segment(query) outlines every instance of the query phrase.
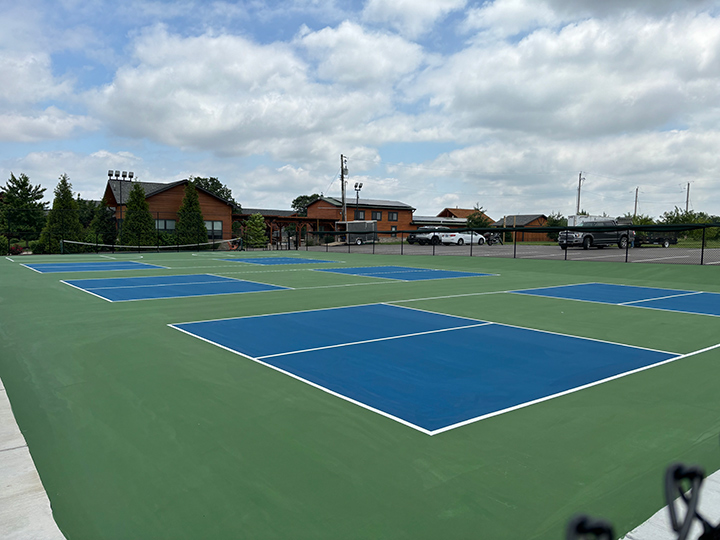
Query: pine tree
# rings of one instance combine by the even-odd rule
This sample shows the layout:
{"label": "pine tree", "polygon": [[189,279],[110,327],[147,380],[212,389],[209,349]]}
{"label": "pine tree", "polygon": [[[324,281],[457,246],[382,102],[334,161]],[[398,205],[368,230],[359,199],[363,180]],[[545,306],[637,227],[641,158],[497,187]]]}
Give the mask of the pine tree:
{"label": "pine tree", "polygon": [[176,227],[176,233],[178,237],[178,243],[183,244],[190,244],[203,242],[207,242],[208,235],[204,220],[200,206],[197,190],[191,181],[186,184],[182,205],[178,211],[178,219]]}
{"label": "pine tree", "polygon": [[146,200],[145,191],[139,183],[133,183],[127,202],[125,215],[121,225],[120,238],[120,245],[134,246],[153,245],[157,243],[157,235],[155,221],[149,210],[149,206]]}
{"label": "pine tree", "polygon": [[114,244],[117,237],[117,228],[115,214],[113,210],[107,206],[107,202],[104,197],[100,204],[96,209],[92,220],[90,224],[91,233],[97,236],[97,242],[108,245]]}
{"label": "pine tree", "polygon": [[261,214],[257,213],[250,216],[246,223],[246,244],[250,247],[266,247],[268,240],[265,232],[266,228],[264,219]]}
{"label": "pine tree", "polygon": [[46,189],[31,184],[29,178],[23,173],[17,178],[11,173],[10,178],[4,187],[0,187],[0,191],[4,192],[4,199],[0,205],[0,230],[5,231],[11,236],[23,239],[30,240],[38,238],[45,223],[45,212],[47,203],[42,202]]}
{"label": "pine tree", "polygon": [[60,240],[82,241],[82,226],[80,222],[77,203],[72,194],[72,185],[67,174],[60,175],[59,181],[54,191],[54,198],[52,206],[47,218],[47,222],[41,233],[37,251],[53,253],[60,252],[73,252],[79,249],[71,244],[60,244]]}

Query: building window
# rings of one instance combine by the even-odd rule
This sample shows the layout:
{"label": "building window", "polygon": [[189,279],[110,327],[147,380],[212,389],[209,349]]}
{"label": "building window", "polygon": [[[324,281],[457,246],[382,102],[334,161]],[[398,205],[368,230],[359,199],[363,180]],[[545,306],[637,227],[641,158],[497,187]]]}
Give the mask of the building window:
{"label": "building window", "polygon": [[355,210],[355,219],[358,220],[364,220],[365,218],[365,211],[363,210]]}
{"label": "building window", "polygon": [[168,219],[156,219],[155,221],[156,225],[156,229],[160,232],[174,232],[176,227],[176,220]]}
{"label": "building window", "polygon": [[222,239],[223,235],[222,228],[222,221],[209,221],[205,220],[205,226],[207,230],[208,234],[208,240]]}
{"label": "building window", "polygon": [[380,211],[372,211],[371,214],[371,219],[377,221],[381,221],[382,219],[382,212]]}
{"label": "building window", "polygon": [[388,220],[391,221],[398,221],[398,212],[388,212]]}
{"label": "building window", "polygon": [[395,231],[397,231],[397,226],[391,226],[390,229],[392,232],[391,237],[396,239],[397,235]]}

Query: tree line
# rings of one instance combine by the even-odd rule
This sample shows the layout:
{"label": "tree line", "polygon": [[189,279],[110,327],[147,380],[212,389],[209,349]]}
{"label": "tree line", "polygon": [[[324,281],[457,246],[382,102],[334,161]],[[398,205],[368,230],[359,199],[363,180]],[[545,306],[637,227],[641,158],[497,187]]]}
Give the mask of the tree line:
{"label": "tree line", "polygon": [[[60,241],[65,240],[97,244],[139,246],[189,244],[208,242],[208,234],[199,201],[197,186],[213,193],[233,204],[233,214],[241,211],[240,205],[233,199],[231,191],[216,178],[191,177],[185,188],[183,200],[178,212],[174,234],[158,230],[155,219],[149,210],[144,189],[140,183],[133,183],[124,210],[121,223],[115,218],[115,210],[109,206],[104,198],[100,202],[85,200],[73,194],[72,185],[67,174],[61,175],[54,191],[54,198],[51,205],[43,201],[47,189],[33,184],[25,173],[18,176],[12,174],[4,186],[0,186],[0,253],[19,254],[27,247],[34,253],[57,253],[61,251]],[[263,217],[258,215],[263,228],[258,229],[257,216],[248,222],[247,230],[252,234],[247,243],[266,245]],[[71,252],[85,249],[75,245],[63,243],[62,251]],[[233,224],[233,232],[238,233],[239,229]]]}

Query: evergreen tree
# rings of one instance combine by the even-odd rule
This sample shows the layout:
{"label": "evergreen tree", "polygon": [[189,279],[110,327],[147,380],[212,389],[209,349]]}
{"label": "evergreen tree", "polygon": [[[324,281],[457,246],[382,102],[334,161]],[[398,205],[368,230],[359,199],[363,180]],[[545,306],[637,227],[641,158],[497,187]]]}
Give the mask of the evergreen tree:
{"label": "evergreen tree", "polygon": [[261,214],[257,213],[250,216],[246,223],[246,244],[250,247],[264,247],[267,245],[268,239],[265,233],[266,229],[264,218]]}
{"label": "evergreen tree", "polygon": [[468,228],[488,228],[492,226],[492,221],[485,215],[484,210],[479,204],[476,204],[474,208],[474,212],[467,217],[467,224]]}
{"label": "evergreen tree", "polygon": [[178,219],[176,227],[176,232],[179,244],[189,244],[203,242],[207,242],[208,238],[208,234],[200,206],[197,190],[192,182],[188,182],[186,186],[183,201],[178,213]]}
{"label": "evergreen tree", "polygon": [[78,206],[80,221],[84,229],[88,229],[93,219],[94,219],[95,213],[98,207],[98,202],[96,201],[81,199],[79,193],[76,199]]}
{"label": "evergreen tree", "polygon": [[113,210],[107,206],[106,198],[103,198],[99,206],[96,207],[94,215],[90,225],[90,230],[92,234],[96,236],[99,243],[110,245],[115,243],[117,236],[117,228],[115,214]]}
{"label": "evergreen tree", "polygon": [[[82,226],[80,222],[77,201],[73,198],[72,185],[67,174],[60,175],[59,181],[54,191],[54,198],[52,206],[47,218],[47,222],[41,233],[38,250],[52,253],[61,252],[60,240],[67,240],[78,241],[82,240]],[[77,251],[79,249],[71,244],[63,245],[62,251],[67,252]]]}
{"label": "evergreen tree", "polygon": [[0,191],[4,191],[4,198],[0,206],[0,229],[15,237],[27,240],[37,239],[41,232],[46,220],[45,213],[47,203],[42,202],[46,189],[31,184],[29,178],[23,173],[17,178],[11,173],[10,178],[5,186],[0,187]]}
{"label": "evergreen tree", "polygon": [[120,235],[120,244],[131,246],[154,245],[157,241],[156,225],[153,217],[149,210],[149,206],[146,200],[145,192],[140,183],[133,183],[127,202],[126,209],[121,226]]}

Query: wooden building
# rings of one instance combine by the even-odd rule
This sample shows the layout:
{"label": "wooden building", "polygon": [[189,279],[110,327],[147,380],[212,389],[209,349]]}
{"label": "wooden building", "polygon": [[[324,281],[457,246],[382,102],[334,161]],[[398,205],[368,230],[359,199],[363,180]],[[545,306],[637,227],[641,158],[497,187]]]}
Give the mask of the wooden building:
{"label": "wooden building", "polygon": [[[177,213],[181,206],[184,196],[185,186],[189,183],[188,179],[166,184],[134,181],[118,179],[109,179],[106,188],[104,196],[108,206],[115,209],[115,216],[120,224],[126,211],[126,206],[130,192],[134,184],[139,184],[143,188],[150,211],[156,221],[156,228],[161,232],[174,233],[177,220]],[[230,202],[196,185],[200,206],[208,233],[208,239],[232,239],[232,213],[234,205]]]}
{"label": "wooden building", "polygon": [[[415,208],[402,202],[396,201],[369,199],[348,199],[346,204],[347,214],[346,221],[377,221],[377,233],[388,233],[392,235],[395,231],[405,231],[417,228],[411,225]],[[331,220],[336,223],[343,221],[341,200],[333,197],[322,197],[307,206],[307,218],[318,220]]]}
{"label": "wooden building", "polygon": [[[539,215],[513,215],[505,216],[501,219],[493,223],[494,227],[522,228],[529,227],[544,227],[547,223],[547,216],[541,214]],[[515,233],[517,241],[542,242],[552,241],[545,232],[534,232],[516,231]]]}

